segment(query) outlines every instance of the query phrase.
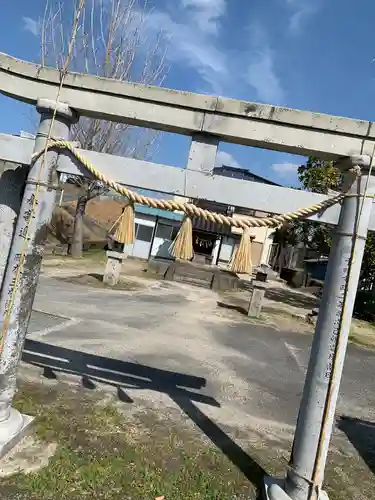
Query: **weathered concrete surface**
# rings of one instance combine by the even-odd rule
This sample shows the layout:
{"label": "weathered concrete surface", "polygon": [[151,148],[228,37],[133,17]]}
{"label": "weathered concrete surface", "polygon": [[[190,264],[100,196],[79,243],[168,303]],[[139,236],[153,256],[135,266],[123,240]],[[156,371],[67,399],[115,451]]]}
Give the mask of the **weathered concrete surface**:
{"label": "weathered concrete surface", "polygon": [[13,237],[16,222],[20,210],[25,181],[27,177],[28,169],[25,165],[19,165],[12,163],[4,162],[0,162],[0,236],[0,289],[4,277],[9,253]]}
{"label": "weathered concrete surface", "polygon": [[[250,426],[263,429],[278,439],[286,435],[292,438],[309,355],[311,336],[284,332],[261,326],[255,326],[236,313],[217,308],[217,296],[210,291],[179,284],[151,282],[148,290],[137,292],[122,292],[94,289],[42,277],[36,297],[35,308],[57,316],[50,316],[46,324],[46,315],[34,311],[29,327],[27,350],[34,355],[33,360],[43,361],[42,357],[37,355],[38,350],[43,352],[44,360],[47,355],[60,358],[67,371],[81,362],[81,369],[86,370],[79,353],[92,354],[99,357],[90,358],[91,374],[121,385],[130,398],[140,398],[156,404],[175,406],[172,400],[159,397],[164,389],[153,386],[152,382],[142,383],[132,372],[140,365],[203,377],[207,380],[206,386],[198,393],[217,400],[221,408],[206,404],[203,410],[220,424],[242,428]],[[349,346],[338,413],[370,420],[375,417],[375,395],[372,382],[375,357],[372,351]],[[119,365],[116,360],[128,362],[126,366]]]}
{"label": "weathered concrete surface", "polygon": [[0,421],[0,459],[2,458],[31,431],[32,423],[34,418],[28,415],[21,414],[13,408],[11,408],[8,418],[5,420]]}
{"label": "weathered concrete surface", "polygon": [[251,295],[248,311],[248,316],[252,317],[259,318],[261,313],[264,300],[265,292],[266,292],[267,284],[259,281],[253,281],[253,289]]}
{"label": "weathered concrete surface", "polygon": [[[218,136],[221,140],[304,155],[317,155],[327,158],[357,154],[372,154],[375,136],[374,123],[363,120],[358,120],[247,102],[116,81],[79,74],[67,74],[59,99],[79,111],[79,115],[124,122],[139,126],[144,126],[189,135],[202,132]],[[5,54],[0,54],[0,91],[4,94],[29,103],[35,103],[40,95],[55,101],[61,76],[57,70],[41,67],[35,64],[16,59]]]}
{"label": "weathered concrete surface", "polygon": [[[14,136],[6,134],[0,134],[0,148],[1,160],[11,163],[15,164],[30,165],[34,146],[34,140],[22,137]],[[2,166],[1,170],[3,171],[4,167]]]}
{"label": "weathered concrete surface", "polygon": [[[30,418],[21,414],[11,406],[16,389],[16,376],[29,321],[47,234],[46,228],[51,218],[56,195],[55,191],[56,181],[53,170],[56,160],[56,153],[48,151],[44,159],[39,158],[30,168],[27,173],[27,180],[23,190],[17,221],[14,231],[16,236],[13,238],[2,283],[0,298],[0,323],[3,339],[0,360],[0,456],[5,453],[22,438],[30,423]],[[69,138],[69,127],[75,116],[67,106],[43,100],[39,100],[37,109],[41,115],[35,147],[38,153],[44,146],[48,135]],[[55,111],[53,127],[51,123],[53,110]]]}
{"label": "weathered concrete surface", "polygon": [[[278,214],[289,212],[325,201],[329,196],[259,183],[230,178],[218,175],[211,175],[207,171],[178,168],[135,159],[111,155],[84,150],[79,150],[91,163],[109,178],[126,185],[196,199],[205,199],[235,206]],[[34,143],[29,139],[16,137],[0,134],[0,157],[6,160],[21,163],[30,163]],[[72,158],[70,154],[64,153],[59,156],[58,172],[76,175],[91,176],[78,161]],[[337,224],[340,208],[338,204],[308,218],[312,220],[333,224]],[[204,162],[200,164],[194,163],[196,168],[208,168],[213,156],[214,144],[207,148],[207,155]],[[375,210],[373,210],[369,228],[375,231]]]}
{"label": "weathered concrete surface", "polygon": [[30,436],[28,436],[20,442],[1,460],[0,467],[0,478],[9,476],[20,473],[30,474],[30,473],[35,472],[47,465],[50,458],[55,452],[58,444],[53,442],[46,444]]}
{"label": "weathered concrete surface", "polygon": [[197,134],[192,137],[188,158],[187,169],[204,172],[206,174],[211,174],[215,164],[219,141],[217,137],[211,136],[206,136],[201,134]]}

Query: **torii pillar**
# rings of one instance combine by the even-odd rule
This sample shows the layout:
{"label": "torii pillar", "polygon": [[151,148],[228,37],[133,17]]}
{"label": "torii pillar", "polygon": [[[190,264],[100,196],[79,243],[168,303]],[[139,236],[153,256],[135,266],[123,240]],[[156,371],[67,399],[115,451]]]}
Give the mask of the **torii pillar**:
{"label": "torii pillar", "polygon": [[[23,437],[33,418],[21,414],[11,406],[16,390],[16,376],[26,335],[34,298],[37,286],[47,233],[47,227],[51,219],[56,197],[57,180],[56,167],[58,153],[49,149],[44,162],[44,153],[30,167],[25,186],[22,201],[7,262],[0,293],[0,459]],[[34,153],[43,152],[48,138],[68,140],[71,125],[76,118],[75,114],[66,104],[40,99],[37,104],[37,109],[41,116],[34,147]],[[11,217],[8,222],[12,224]]]}
{"label": "torii pillar", "polygon": [[296,428],[288,472],[284,481],[266,480],[265,487],[266,498],[270,500],[325,500],[329,498],[322,488],[329,445],[334,424],[335,413],[351,324],[352,317],[375,192],[375,179],[372,170],[372,159],[364,155],[345,158],[339,165],[344,173],[344,181],[347,185],[348,189],[343,200],[338,224],[333,231],[333,239],[312,347]]}

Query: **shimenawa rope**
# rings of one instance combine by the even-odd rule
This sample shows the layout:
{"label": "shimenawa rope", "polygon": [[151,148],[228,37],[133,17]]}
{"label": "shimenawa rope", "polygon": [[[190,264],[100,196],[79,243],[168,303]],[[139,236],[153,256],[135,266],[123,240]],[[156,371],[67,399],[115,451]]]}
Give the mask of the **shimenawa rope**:
{"label": "shimenawa rope", "polygon": [[[212,222],[226,225],[243,229],[254,227],[274,227],[287,222],[311,215],[332,206],[344,198],[345,193],[340,193],[330,198],[312,206],[284,214],[261,218],[251,217],[245,219],[241,218],[230,217],[201,208],[189,203],[176,200],[161,200],[143,196],[112,180],[107,177],[95,167],[68,141],[60,140],[51,140],[47,148],[68,149],[76,159],[97,179],[101,181],[118,193],[126,197],[133,203],[137,203],[151,207],[171,211],[178,211],[183,212],[190,217],[199,217]],[[33,156],[33,162],[38,157],[38,153]]]}

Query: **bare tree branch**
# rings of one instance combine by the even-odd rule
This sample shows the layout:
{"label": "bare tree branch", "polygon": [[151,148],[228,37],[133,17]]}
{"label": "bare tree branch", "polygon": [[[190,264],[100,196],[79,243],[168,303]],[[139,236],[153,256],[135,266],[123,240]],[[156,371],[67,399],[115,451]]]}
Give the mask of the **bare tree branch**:
{"label": "bare tree branch", "polygon": [[[135,82],[151,85],[161,85],[168,71],[166,57],[169,41],[162,31],[158,33],[148,30],[150,10],[146,0],[46,0],[41,37],[41,64],[53,66],[64,72],[69,70],[124,81]],[[149,158],[154,153],[159,133],[148,129],[143,129],[125,124],[82,117],[72,128],[72,138],[80,143],[82,148],[102,152],[140,158]],[[104,191],[104,186],[88,179],[84,180],[73,177],[68,181],[80,187],[80,212],[84,211],[86,202]]]}

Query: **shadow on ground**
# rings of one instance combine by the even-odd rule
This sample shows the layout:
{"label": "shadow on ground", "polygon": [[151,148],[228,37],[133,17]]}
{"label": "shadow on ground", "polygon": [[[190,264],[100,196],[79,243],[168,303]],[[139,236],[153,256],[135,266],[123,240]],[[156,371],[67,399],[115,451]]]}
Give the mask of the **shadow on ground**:
{"label": "shadow on ground", "polygon": [[[301,294],[292,290],[273,288],[267,289],[265,297],[270,300],[277,302],[286,304],[297,308],[310,309],[319,307],[319,299]],[[222,300],[217,302],[218,307],[236,311],[244,315],[247,315],[250,298],[250,293],[234,293]]]}
{"label": "shadow on ground", "polygon": [[117,290],[134,291],[144,288],[144,285],[134,280],[128,278],[124,279],[120,279],[115,285],[109,285],[102,280],[104,279],[103,274],[97,273],[88,273],[86,274],[81,274],[68,276],[58,277],[59,280],[79,285],[90,286],[94,288],[104,288]]}
{"label": "shadow on ground", "polygon": [[103,283],[103,278],[104,278],[103,274],[95,273],[88,273],[88,276],[92,278],[97,280],[99,283]]}
{"label": "shadow on ground", "polygon": [[375,474],[375,422],[372,422],[356,418],[344,416],[341,416],[337,421],[337,425],[340,430],[345,433],[347,437],[363,459],[373,474]]}
{"label": "shadow on ground", "polygon": [[319,299],[312,297],[306,296],[300,293],[297,293],[291,290],[282,289],[273,288],[275,289],[268,289],[266,292],[266,298],[275,301],[280,302],[297,307],[306,309],[310,309],[314,308],[319,307]]}
{"label": "shadow on ground", "polygon": [[242,314],[247,315],[247,311],[246,308],[238,304],[230,303],[228,302],[218,301],[217,304],[218,307],[230,310],[234,310]]}
{"label": "shadow on ground", "polygon": [[164,393],[171,397],[179,407],[215,445],[219,448],[260,492],[263,478],[266,474],[263,468],[245,452],[220,428],[193,403],[200,402],[220,408],[220,404],[213,397],[197,392],[206,386],[205,378],[163,370],[135,363],[103,357],[27,339],[23,354],[23,361],[43,368],[45,378],[57,378],[56,371],[64,372],[81,376],[83,387],[94,390],[97,382],[106,383],[116,387],[119,399],[127,403],[133,403],[132,398],[126,393],[126,389],[146,389]]}

